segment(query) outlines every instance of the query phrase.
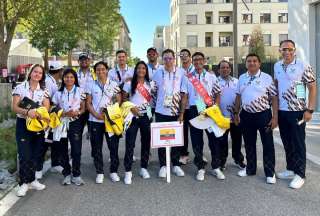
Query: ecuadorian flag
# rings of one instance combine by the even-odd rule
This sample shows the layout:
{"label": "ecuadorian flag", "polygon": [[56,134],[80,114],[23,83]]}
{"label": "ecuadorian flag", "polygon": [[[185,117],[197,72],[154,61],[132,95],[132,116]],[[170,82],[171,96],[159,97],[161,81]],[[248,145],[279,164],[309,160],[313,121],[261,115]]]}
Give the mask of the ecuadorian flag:
{"label": "ecuadorian flag", "polygon": [[175,138],[175,129],[160,129],[160,140],[174,140]]}

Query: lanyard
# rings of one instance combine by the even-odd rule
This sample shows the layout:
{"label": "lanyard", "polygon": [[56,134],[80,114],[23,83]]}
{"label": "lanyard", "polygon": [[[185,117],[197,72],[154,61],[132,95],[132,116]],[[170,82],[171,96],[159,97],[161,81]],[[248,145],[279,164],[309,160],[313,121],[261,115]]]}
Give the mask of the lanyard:
{"label": "lanyard", "polygon": [[[162,70],[162,76],[164,83],[163,88],[166,93],[170,92],[169,91],[169,88],[167,88],[168,86],[168,81],[172,80],[171,79],[170,73],[168,72],[169,79],[167,81],[165,78],[165,72],[163,68]],[[175,92],[176,82],[176,68],[173,73],[172,89],[171,87],[170,91],[171,89],[173,94]]]}
{"label": "lanyard", "polygon": [[[64,94],[67,94],[69,109],[72,108],[73,103],[75,103],[77,88],[74,84],[71,90],[72,91],[68,91],[65,87],[64,90],[65,91],[61,92],[60,102],[61,101],[62,103],[62,98]],[[69,98],[70,92],[74,95],[73,96],[72,104],[69,104],[69,100],[70,102]]]}
{"label": "lanyard", "polygon": [[247,88],[247,87],[251,85],[253,81],[257,78],[260,78],[261,74],[261,70],[259,73],[260,73],[258,77],[255,75],[254,76],[250,75],[249,74],[250,78],[249,80],[245,85],[245,86],[241,92],[241,95]]}
{"label": "lanyard", "polygon": [[96,107],[93,108],[95,109],[96,111],[99,107],[101,103],[104,96],[105,94],[108,98],[106,99],[110,99],[110,97],[106,94],[105,93],[105,85],[106,85],[110,84],[109,83],[109,79],[107,79],[106,83],[107,84],[103,85],[97,80],[95,80],[96,85],[100,88],[101,92],[101,96],[99,101]]}

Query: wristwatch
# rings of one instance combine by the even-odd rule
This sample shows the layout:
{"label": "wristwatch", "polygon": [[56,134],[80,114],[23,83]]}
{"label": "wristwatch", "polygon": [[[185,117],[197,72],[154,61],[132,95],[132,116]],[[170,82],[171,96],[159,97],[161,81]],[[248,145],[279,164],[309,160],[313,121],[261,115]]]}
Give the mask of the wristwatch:
{"label": "wristwatch", "polygon": [[307,109],[305,110],[311,114],[313,114],[314,110],[312,109]]}

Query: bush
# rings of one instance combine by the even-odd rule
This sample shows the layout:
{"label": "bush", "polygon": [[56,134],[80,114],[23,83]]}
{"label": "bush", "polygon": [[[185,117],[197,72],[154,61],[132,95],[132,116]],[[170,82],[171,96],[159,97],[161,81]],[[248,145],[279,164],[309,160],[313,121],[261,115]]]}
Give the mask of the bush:
{"label": "bush", "polygon": [[9,170],[11,172],[16,170],[16,164],[17,148],[15,136],[15,126],[7,128],[0,128],[0,161],[3,160],[8,161],[9,163],[9,167],[7,167]]}

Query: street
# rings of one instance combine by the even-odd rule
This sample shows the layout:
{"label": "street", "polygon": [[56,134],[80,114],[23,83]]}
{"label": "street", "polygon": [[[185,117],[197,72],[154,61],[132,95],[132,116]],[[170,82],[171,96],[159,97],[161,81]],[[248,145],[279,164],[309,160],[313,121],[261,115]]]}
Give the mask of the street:
{"label": "street", "polygon": [[[62,175],[48,172],[42,181],[46,184],[47,189],[39,192],[32,191],[28,192],[27,196],[21,199],[7,212],[6,216],[26,216],[65,215],[69,216],[92,215],[106,215],[110,216],[121,215],[239,215],[252,215],[256,216],[263,215],[299,215],[318,216],[320,209],[319,203],[320,197],[320,186],[319,182],[320,166],[308,161],[307,166],[307,177],[306,184],[299,190],[293,190],[288,187],[289,180],[277,180],[276,185],[266,185],[262,165],[261,144],[258,140],[258,170],[256,176],[241,178],[236,175],[238,168],[234,166],[230,154],[225,174],[227,180],[221,181],[210,175],[208,165],[205,181],[199,182],[195,180],[195,166],[191,163],[183,167],[186,173],[185,177],[172,176],[172,184],[167,184],[164,179],[157,178],[158,168],[158,162],[156,150],[152,150],[152,157],[149,169],[152,179],[144,180],[138,176],[139,166],[139,159],[134,165],[133,176],[133,184],[128,186],[123,183],[124,170],[123,166],[124,144],[122,138],[120,151],[121,165],[119,173],[122,181],[117,183],[112,183],[108,177],[107,157],[108,151],[105,144],[104,152],[105,168],[105,182],[101,185],[95,184],[95,171],[90,154],[90,145],[84,138],[82,162],[82,176],[86,183],[83,187],[78,187],[74,185],[61,187]],[[275,143],[276,153],[276,171],[282,170],[285,166],[283,148]],[[134,154],[139,158],[139,141]],[[205,150],[206,157],[210,160],[208,146]],[[315,130],[319,132],[318,125]],[[315,151],[320,147],[314,147]],[[276,135],[275,140],[280,137]]]}

